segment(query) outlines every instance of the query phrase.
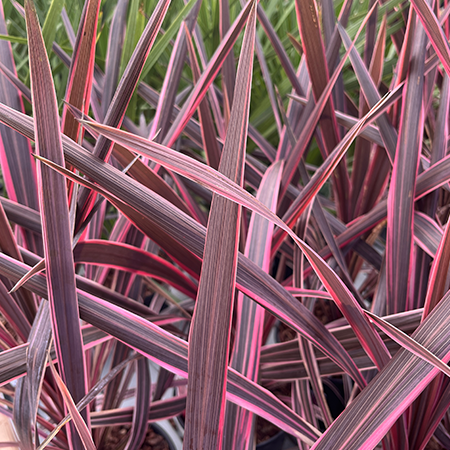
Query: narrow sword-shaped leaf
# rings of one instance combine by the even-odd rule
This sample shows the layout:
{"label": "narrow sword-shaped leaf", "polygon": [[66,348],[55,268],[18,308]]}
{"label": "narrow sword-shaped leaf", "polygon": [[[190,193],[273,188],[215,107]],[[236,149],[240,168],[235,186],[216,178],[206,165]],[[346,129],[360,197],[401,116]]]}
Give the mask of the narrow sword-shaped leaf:
{"label": "narrow sword-shaped leaf", "polygon": [[[76,107],[87,114],[89,110],[90,100],[93,78],[96,35],[99,10],[100,4],[100,0],[90,0],[86,8],[85,20],[80,26],[71,63],[70,74],[65,98],[67,102]],[[82,136],[79,136],[79,124],[65,106],[63,112],[63,132],[77,143]]]}
{"label": "narrow sword-shaped leaf", "polygon": [[432,353],[400,330],[394,326],[385,321],[381,318],[367,311],[364,311],[374,323],[401,346],[430,364],[437,368],[445,374],[450,377],[450,368]]}
{"label": "narrow sword-shaped leaf", "polygon": [[14,422],[18,431],[20,440],[25,449],[34,449],[36,445],[36,421],[42,384],[46,366],[49,348],[51,344],[52,338],[50,311],[48,301],[43,300],[41,304],[32,327],[28,341],[27,358],[27,373],[25,377],[19,380],[16,389],[14,401]]}
{"label": "narrow sword-shaped leaf", "polygon": [[[440,371],[430,364],[407,350],[401,349],[389,363],[346,409],[334,422],[312,448],[314,450],[334,450],[338,449],[353,450],[364,448],[369,449],[375,448],[380,441],[397,419],[429,384]],[[450,295],[447,294],[411,337],[445,363],[450,360],[450,348],[449,343],[450,321],[445,312],[450,302]]]}
{"label": "narrow sword-shaped leaf", "polygon": [[[329,80],[329,72],[319,22],[317,11],[317,6],[315,0],[296,0],[296,12],[302,43],[306,58],[306,62],[311,81],[314,98],[318,101],[323,91],[325,90]],[[338,144],[339,140],[339,133],[335,116],[332,97],[330,98],[324,108],[324,113],[320,120],[321,128],[325,149],[325,153],[324,157],[328,156]],[[337,165],[337,170],[333,177],[334,181],[333,186],[337,195],[337,200],[339,215],[346,222],[348,218],[348,209],[349,179],[344,157],[342,162]]]}
{"label": "narrow sword-shaped leaf", "polygon": [[[185,410],[186,396],[181,396],[173,397],[168,399],[152,402],[148,415],[148,422],[156,422],[162,420],[173,418],[181,413]],[[122,408],[118,410],[114,410],[94,412],[92,415],[92,424],[93,428],[96,427],[116,425],[126,424],[130,424],[132,419],[132,412],[131,408]]]}
{"label": "narrow sword-shaped leaf", "polygon": [[424,307],[423,320],[430,313],[442,297],[445,291],[447,281],[447,277],[450,261],[450,227],[448,222],[446,226],[430,271],[427,294]]}
{"label": "narrow sword-shaped leaf", "polygon": [[148,425],[148,413],[150,405],[151,387],[150,371],[148,362],[146,358],[139,358],[136,363],[137,364],[136,395],[136,404],[134,410],[132,425],[130,432],[130,437],[124,450],[133,450],[136,448],[141,448],[146,436]]}
{"label": "narrow sword-shaped leaf", "polygon": [[[171,371],[184,377],[188,376],[188,346],[187,342],[171,334],[150,322],[108,302],[86,293],[79,292],[80,317],[98,328],[115,337],[145,356]],[[234,369],[230,368],[227,380],[227,395],[230,400],[275,423],[279,427],[312,443],[319,437],[320,433],[313,427],[304,421],[272,394],[268,391],[239,374]],[[29,266],[0,254],[0,272],[15,281],[29,271]],[[40,296],[46,297],[46,281],[43,275],[39,274],[29,281],[29,287]],[[23,352],[11,352],[17,362],[25,356],[25,346]]]}
{"label": "narrow sword-shaped leaf", "polygon": [[405,89],[400,128],[388,198],[388,220],[386,250],[387,307],[387,313],[392,313],[404,311],[406,307],[412,259],[414,195],[419,159],[423,136],[423,113],[422,98],[423,78],[426,38],[423,28],[418,26],[412,51],[410,67]]}
{"label": "narrow sword-shaped leaf", "polygon": [[[63,142],[67,160],[81,172],[94,178],[114,194],[108,194],[105,190],[101,192],[140,228],[178,261],[181,253],[191,252],[189,262],[186,266],[188,270],[196,262],[191,257],[202,257],[205,235],[205,231],[203,227],[162,199],[156,194],[152,193],[121,172],[95,158],[87,151],[63,135]],[[339,365],[343,367],[361,387],[365,385],[364,380],[354,364],[337,341],[331,337],[325,328],[310,311],[288,294],[286,290],[257,266],[240,254],[238,263],[237,280],[238,288],[310,340]],[[0,119],[33,140],[33,119],[0,104]],[[250,196],[251,201],[246,201],[244,196],[240,198],[241,203],[280,226],[286,226],[268,210],[260,209],[259,204]],[[95,189],[96,187],[65,169],[58,167],[67,177]],[[383,217],[386,206],[383,202],[377,212],[381,217],[375,216],[377,224]],[[118,197],[126,199],[131,208],[120,201]],[[213,172],[216,180],[223,176],[218,172]],[[196,174],[201,166],[196,166],[192,173]],[[365,231],[365,221],[361,227],[360,234]],[[166,216],[168,210],[172,220],[167,221]],[[232,182],[228,179],[227,187],[233,186]],[[216,183],[209,187],[217,190]],[[53,163],[48,162],[52,167],[57,168]],[[247,196],[247,192],[243,190],[242,195]],[[165,147],[164,153],[171,151]],[[5,206],[9,203],[1,201]],[[349,229],[349,235],[354,229]],[[294,233],[293,239],[298,239]],[[292,231],[287,227],[286,232]],[[230,193],[228,188],[224,192]]]}
{"label": "narrow sword-shaped leaf", "polygon": [[70,412],[74,422],[77,430],[83,443],[84,448],[87,450],[97,450],[91,436],[90,432],[80,413],[79,413],[71,396],[70,393],[57,372],[52,362],[50,360],[50,366],[57,385],[64,399],[64,402]]}
{"label": "narrow sword-shaped leaf", "polygon": [[180,112],[170,128],[164,141],[163,142],[167,147],[171,147],[185,127],[188,121],[194,113],[207,90],[213,81],[223,63],[224,59],[228,54],[247,20],[253,4],[253,0],[249,0],[246,6],[241,12],[233,25],[217,49],[213,57],[210,61],[193,90],[184,104]]}
{"label": "narrow sword-shaped leaf", "polygon": [[[46,273],[48,281],[53,333],[63,379],[73,398],[77,401],[85,395],[85,381],[84,362],[76,292],[74,268],[65,181],[64,177],[39,164],[38,173],[39,196],[44,240],[44,251],[47,263]],[[27,0],[25,4],[27,30],[28,34],[30,67],[36,145],[37,153],[64,166],[64,159],[61,140],[56,99],[50,68],[34,6],[32,0]],[[69,439],[74,448],[79,449],[81,444],[75,435]]]}
{"label": "narrow sword-shaped leaf", "polygon": [[[116,366],[89,391],[86,395],[76,406],[79,412],[88,405],[104,388],[115,376],[119,373],[131,362],[136,358],[136,355],[134,354],[121,363]],[[69,413],[55,428],[47,437],[41,444],[37,450],[43,450],[53,438],[59,431],[71,418],[71,416]]]}
{"label": "narrow sword-shaped leaf", "polygon": [[[264,321],[264,309],[240,292],[237,299],[237,311],[236,336],[230,365],[240,373],[257,383],[259,376],[259,362]],[[255,420],[252,414],[242,408],[238,408],[228,402],[226,412],[224,442],[223,447],[235,450],[248,448],[253,444]],[[266,220],[254,214],[251,219],[246,246],[246,255],[263,269],[268,272],[270,268],[270,247],[274,226]],[[260,201],[273,211],[276,210],[282,170],[282,162],[278,161],[268,168],[262,179],[257,196]]]}
{"label": "narrow sword-shaped leaf", "polygon": [[[125,71],[120,81],[110,105],[105,115],[104,123],[116,127],[122,123],[125,112],[138,81],[147,57],[154,42],[163,20],[165,16],[171,0],[160,0],[157,5],[132,55]],[[112,143],[102,136],[97,141],[93,150],[93,154],[103,160],[108,159],[112,148]],[[91,208],[92,201],[87,192],[83,189],[80,193],[78,203],[80,208],[79,215],[80,220],[84,219]],[[78,228],[80,222],[78,222],[77,227]]]}
{"label": "narrow sword-shaped leaf", "polygon": [[[189,372],[186,411],[186,421],[183,447],[187,450],[214,448],[221,449],[225,416],[225,392],[230,343],[231,321],[235,290],[241,207],[214,193],[210,210],[200,282],[189,337]],[[243,184],[244,168],[253,66],[256,25],[256,2],[253,2],[244,36],[234,90],[234,99],[225,142],[219,167],[219,171],[239,185]]]}
{"label": "narrow sword-shaped leaf", "polygon": [[148,275],[160,280],[165,281],[182,292],[192,297],[196,294],[197,289],[194,283],[187,278],[181,271],[162,258],[133,246],[116,242],[110,242],[103,240],[87,240],[78,243],[74,250],[74,261],[77,263],[90,263],[104,265],[130,271],[144,275]]}
{"label": "narrow sword-shaped leaf", "polygon": [[448,41],[440,24],[428,2],[424,0],[412,0],[412,5],[418,16],[432,45],[438,56],[448,76],[450,76],[450,50]]}
{"label": "narrow sword-shaped leaf", "polygon": [[[414,211],[414,238],[416,243],[427,253],[433,258],[434,258],[441,242],[443,234],[441,227],[430,217],[419,211]],[[440,299],[444,293],[442,291]]]}

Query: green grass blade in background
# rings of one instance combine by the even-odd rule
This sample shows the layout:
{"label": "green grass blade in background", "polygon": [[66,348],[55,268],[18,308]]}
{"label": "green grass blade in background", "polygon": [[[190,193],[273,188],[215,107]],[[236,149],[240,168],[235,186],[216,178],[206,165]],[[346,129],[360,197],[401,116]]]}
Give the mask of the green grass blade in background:
{"label": "green grass blade in background", "polygon": [[42,28],[42,33],[45,44],[45,47],[49,56],[56,36],[58,22],[59,22],[62,10],[64,6],[64,0],[52,0]]}

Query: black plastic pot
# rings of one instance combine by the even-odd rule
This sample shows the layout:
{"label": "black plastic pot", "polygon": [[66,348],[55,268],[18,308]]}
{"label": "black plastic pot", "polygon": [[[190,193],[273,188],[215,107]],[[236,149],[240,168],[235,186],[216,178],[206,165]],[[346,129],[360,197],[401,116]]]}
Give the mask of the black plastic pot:
{"label": "black plastic pot", "polygon": [[286,433],[283,431],[281,431],[269,439],[261,443],[256,446],[256,450],[282,450],[286,437]]}
{"label": "black plastic pot", "polygon": [[160,427],[157,423],[154,423],[150,425],[155,432],[155,433],[163,437],[167,442],[169,446],[170,450],[176,450],[176,447],[171,438],[167,433],[167,432]]}

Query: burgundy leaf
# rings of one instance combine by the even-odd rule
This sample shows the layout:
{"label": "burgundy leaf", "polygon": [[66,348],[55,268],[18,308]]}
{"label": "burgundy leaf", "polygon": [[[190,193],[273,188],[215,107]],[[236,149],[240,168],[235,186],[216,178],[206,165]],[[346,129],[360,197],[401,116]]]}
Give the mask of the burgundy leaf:
{"label": "burgundy leaf", "polygon": [[181,271],[166,261],[162,258],[129,245],[103,240],[89,240],[78,243],[74,250],[74,259],[76,263],[88,263],[97,264],[128,270],[132,272],[151,276],[157,279],[167,282],[182,292],[192,297],[195,296],[197,289],[194,283],[187,278]]}
{"label": "burgundy leaf", "polygon": [[[47,264],[46,276],[48,281],[50,306],[53,332],[62,377],[73,398],[77,401],[85,395],[84,360],[78,311],[73,260],[65,178],[40,163],[38,170],[39,199],[44,240],[44,252]],[[62,147],[55,91],[49,64],[38,20],[32,0],[26,0],[25,5],[27,30],[28,34],[31,82],[35,123],[36,149],[38,154],[64,166],[64,159]],[[81,443],[74,434],[69,440],[75,449],[81,448]]]}
{"label": "burgundy leaf", "polygon": [[[214,194],[210,210],[200,282],[189,337],[189,371],[184,442],[184,449],[211,448],[221,449],[225,414],[225,393],[230,342],[231,320],[235,289],[241,207],[228,199]],[[225,142],[219,167],[219,171],[239,185],[243,185],[246,146],[256,27],[256,3],[253,3],[243,41],[236,79],[233,104]],[[208,346],[203,345],[208,335]]]}
{"label": "burgundy leaf", "polygon": [[389,314],[406,310],[408,289],[410,279],[412,258],[414,193],[420,152],[422,144],[423,132],[422,93],[426,38],[423,28],[419,27],[416,33],[412,51],[410,67],[405,90],[400,127],[388,199],[388,223],[386,251],[387,299],[386,307]]}
{"label": "burgundy leaf", "polygon": [[[205,235],[205,229],[157,195],[147,190],[119,171],[110,166],[100,162],[84,149],[63,136],[66,155],[70,163],[83,173],[94,178],[99,183],[116,194],[109,194],[102,189],[102,193],[132,219],[135,224],[177,260],[188,251],[191,258],[184,268],[191,271],[196,260],[192,257],[202,257]],[[348,373],[360,386],[364,386],[364,381],[352,360],[348,357],[340,344],[328,334],[325,328],[311,312],[287,293],[285,289],[256,265],[241,255],[238,261],[237,282],[238,288],[307,338],[311,340]],[[0,114],[1,120],[33,139],[33,120],[0,104]],[[60,167],[59,168],[66,176],[92,188],[100,189]],[[368,217],[376,223],[385,217],[386,205],[382,203],[374,218]],[[250,195],[248,206],[264,216],[266,213]],[[268,219],[283,227],[283,223],[267,209]],[[357,229],[357,233],[363,233],[368,225],[364,222],[357,224],[363,230]],[[228,196],[233,183],[229,179],[226,191]],[[126,198],[130,207],[121,202],[117,197]],[[166,220],[168,210],[170,214],[171,221]],[[220,173],[215,172],[215,179],[219,178]],[[198,172],[199,165],[191,173]],[[171,150],[164,147],[166,153]],[[242,202],[246,199],[238,196]],[[355,230],[349,228],[349,234]],[[52,167],[57,168],[52,162]]]}

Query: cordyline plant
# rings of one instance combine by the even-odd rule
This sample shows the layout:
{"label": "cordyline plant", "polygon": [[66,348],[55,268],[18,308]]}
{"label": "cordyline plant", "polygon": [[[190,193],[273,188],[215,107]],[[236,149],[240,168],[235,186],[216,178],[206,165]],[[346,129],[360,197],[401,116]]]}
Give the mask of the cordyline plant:
{"label": "cordyline plant", "polygon": [[17,2],[4,0],[0,12],[0,159],[3,182],[0,211],[0,412],[14,423],[18,441],[1,444],[24,449],[141,449],[151,422],[183,418],[183,449],[253,449],[259,441],[257,415],[288,435],[299,449],[450,449],[450,276],[449,190],[450,4],[420,0],[335,3],[328,0],[262,1],[136,0],[65,2],[58,0]]}

